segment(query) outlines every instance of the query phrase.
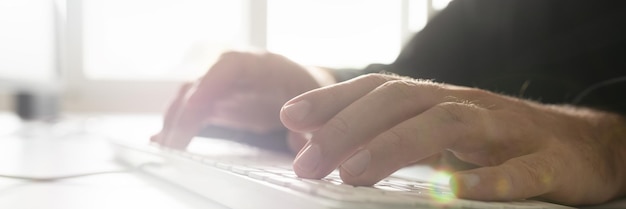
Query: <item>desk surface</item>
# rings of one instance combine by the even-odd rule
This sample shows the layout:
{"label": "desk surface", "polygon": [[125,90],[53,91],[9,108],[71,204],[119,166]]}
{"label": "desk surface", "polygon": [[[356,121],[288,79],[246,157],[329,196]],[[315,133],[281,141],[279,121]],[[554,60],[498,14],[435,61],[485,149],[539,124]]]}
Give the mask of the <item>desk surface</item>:
{"label": "desk surface", "polygon": [[[189,209],[226,208],[209,200],[175,186],[146,175],[130,171],[121,173],[98,175],[52,182],[30,182],[26,181],[0,178],[0,208],[24,209],[53,208],[71,209],[98,208],[150,208],[154,209],[165,208]],[[50,134],[50,131],[20,133],[21,124],[13,116],[0,114],[0,127],[4,127],[0,132],[0,174],[7,174],[43,177],[82,173],[126,169],[113,161],[111,149],[105,140],[92,137],[85,137],[84,130],[71,129]],[[98,122],[97,131],[109,131],[114,130],[127,137],[134,137],[140,139],[145,139],[159,128],[159,117],[151,116],[138,117],[134,116],[116,117],[114,124],[109,122],[102,123]],[[596,208],[626,208],[626,199],[609,205],[603,205]],[[91,129],[88,125],[91,121],[80,120],[81,126],[72,125],[68,127],[81,127],[81,129]]]}
{"label": "desk surface", "polygon": [[[224,208],[224,207],[184,190],[140,173],[130,172],[98,175],[52,182],[32,182],[0,178],[0,208],[25,209],[51,208],[68,209],[103,208],[179,208],[183,209],[210,208]],[[64,133],[54,133],[34,127],[39,133],[23,133],[23,127],[13,116],[0,114],[0,127],[4,127],[0,132],[0,174],[21,175],[40,177],[46,177],[91,172],[118,170],[127,169],[113,162],[111,149],[105,140],[91,137],[85,137],[83,130],[68,130]],[[135,135],[143,134],[144,140],[152,132],[148,128],[154,128],[154,124],[146,123],[142,130],[135,130]],[[28,124],[33,127],[39,124]],[[126,124],[116,124],[122,126]]]}

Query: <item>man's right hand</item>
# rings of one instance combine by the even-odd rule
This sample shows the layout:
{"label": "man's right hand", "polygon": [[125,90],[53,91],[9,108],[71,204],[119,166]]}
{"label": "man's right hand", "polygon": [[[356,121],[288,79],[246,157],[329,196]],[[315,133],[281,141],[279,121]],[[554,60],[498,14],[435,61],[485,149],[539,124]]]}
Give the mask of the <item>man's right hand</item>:
{"label": "man's right hand", "polygon": [[[163,129],[151,139],[162,145],[183,150],[195,135],[207,124],[212,124],[259,133],[265,133],[284,128],[279,119],[279,111],[283,104],[293,97],[310,90],[336,82],[334,78],[325,70],[314,68],[306,68],[282,56],[266,52],[259,53],[247,52],[228,52],[223,54],[201,79],[194,83],[189,83],[183,86],[173,102],[168,109],[164,119]],[[300,134],[290,133],[291,138],[302,138]],[[296,145],[293,149],[300,149]]]}

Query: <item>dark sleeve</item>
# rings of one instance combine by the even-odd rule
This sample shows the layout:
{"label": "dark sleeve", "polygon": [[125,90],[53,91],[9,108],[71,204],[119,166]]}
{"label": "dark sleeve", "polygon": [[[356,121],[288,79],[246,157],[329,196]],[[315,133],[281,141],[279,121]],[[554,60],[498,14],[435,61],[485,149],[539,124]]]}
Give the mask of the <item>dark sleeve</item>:
{"label": "dark sleeve", "polygon": [[395,61],[388,65],[371,65],[362,71],[354,70],[336,71],[336,77],[341,81],[363,74],[385,71],[415,78],[428,79],[441,82],[484,89],[499,93],[537,101],[547,104],[568,104],[599,109],[626,115],[626,6],[626,1],[592,1],[578,0],[556,1],[534,0],[456,0],[432,19],[423,30],[416,34],[405,46]]}
{"label": "dark sleeve", "polygon": [[397,58],[389,67],[389,71],[395,73],[416,78],[427,79],[458,85],[471,86],[476,86],[475,81],[483,75],[492,74],[492,70],[497,69],[505,62],[510,55],[509,44],[511,42],[509,34],[513,33],[512,27],[524,28],[529,25],[514,24],[511,17],[518,14],[520,10],[533,9],[535,16],[530,18],[541,19],[545,13],[542,3],[522,1],[490,0],[463,0],[461,1],[453,1],[443,10],[431,19],[424,29],[417,33],[405,46]]}
{"label": "dark sleeve", "polygon": [[467,17],[468,13],[477,12],[472,4],[463,3],[468,0],[463,1],[454,1],[445,9],[433,18],[422,31],[416,34],[404,47],[397,59],[391,65],[375,64],[369,65],[364,70],[347,69],[335,70],[335,77],[340,81],[344,81],[362,74],[373,73],[385,71],[411,77],[417,78],[434,79],[446,82],[454,83],[450,77],[464,77],[456,70],[461,66],[467,67],[472,58],[467,56],[470,47],[467,43],[471,43],[473,26],[469,24]]}

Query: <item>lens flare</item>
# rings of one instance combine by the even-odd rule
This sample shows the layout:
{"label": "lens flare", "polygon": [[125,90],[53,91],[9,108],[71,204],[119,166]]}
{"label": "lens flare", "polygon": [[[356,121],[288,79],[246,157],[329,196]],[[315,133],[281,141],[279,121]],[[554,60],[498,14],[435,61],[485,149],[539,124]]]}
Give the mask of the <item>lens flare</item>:
{"label": "lens flare", "polygon": [[452,175],[446,172],[441,171],[436,173],[431,177],[430,182],[433,182],[429,191],[429,196],[434,200],[444,205],[450,203],[456,199],[454,194],[452,188],[449,187],[448,182],[451,176]]}
{"label": "lens flare", "polygon": [[510,182],[502,178],[500,178],[495,181],[496,183],[496,188],[495,186],[496,191],[496,195],[500,197],[504,197],[508,196],[511,191],[511,187]]}

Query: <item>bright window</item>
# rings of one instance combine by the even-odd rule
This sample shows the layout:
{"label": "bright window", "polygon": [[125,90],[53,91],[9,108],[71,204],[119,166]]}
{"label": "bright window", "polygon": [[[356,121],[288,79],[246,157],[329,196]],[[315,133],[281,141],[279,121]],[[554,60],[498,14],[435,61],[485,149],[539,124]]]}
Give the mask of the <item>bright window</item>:
{"label": "bright window", "polygon": [[[84,79],[105,80],[188,80],[202,75],[223,51],[253,45],[284,55],[302,64],[341,68],[359,68],[371,63],[388,63],[393,61],[399,52],[403,43],[411,34],[420,30],[426,24],[429,0],[382,1],[378,0],[308,0],[304,1],[280,0],[83,0],[80,13],[82,17],[81,69]],[[432,0],[432,7],[440,7],[450,0]]]}
{"label": "bright window", "polygon": [[426,24],[427,19],[439,8],[445,7],[450,0],[398,0],[392,1],[370,0],[138,0],[0,0],[0,24],[5,30],[0,35],[0,55],[6,58],[0,65],[1,70],[14,77],[0,76],[4,79],[15,79],[51,80],[63,82],[62,91],[65,108],[70,110],[93,111],[162,111],[182,82],[198,78],[211,66],[223,51],[252,46],[282,54],[302,64],[339,68],[360,68],[372,63],[389,63],[393,61],[406,41]]}
{"label": "bright window", "polygon": [[83,0],[83,39],[84,73],[88,79],[128,79],[132,80],[155,79],[187,79],[200,76],[222,51],[245,44],[244,35],[243,4],[242,0]]}
{"label": "bright window", "polygon": [[0,73],[0,85],[7,81],[34,82],[48,82],[57,78],[56,69],[56,61],[55,40],[56,42],[55,25],[54,6],[50,0],[16,0],[12,1],[2,0],[0,3],[0,27],[2,31],[0,35]]}
{"label": "bright window", "polygon": [[336,67],[362,67],[367,64],[375,62],[382,63],[388,63],[394,60],[401,47],[401,1],[359,0],[344,0],[340,1],[330,0],[302,1],[284,0],[268,0],[268,34],[267,46],[269,50],[285,55],[303,64]]}

